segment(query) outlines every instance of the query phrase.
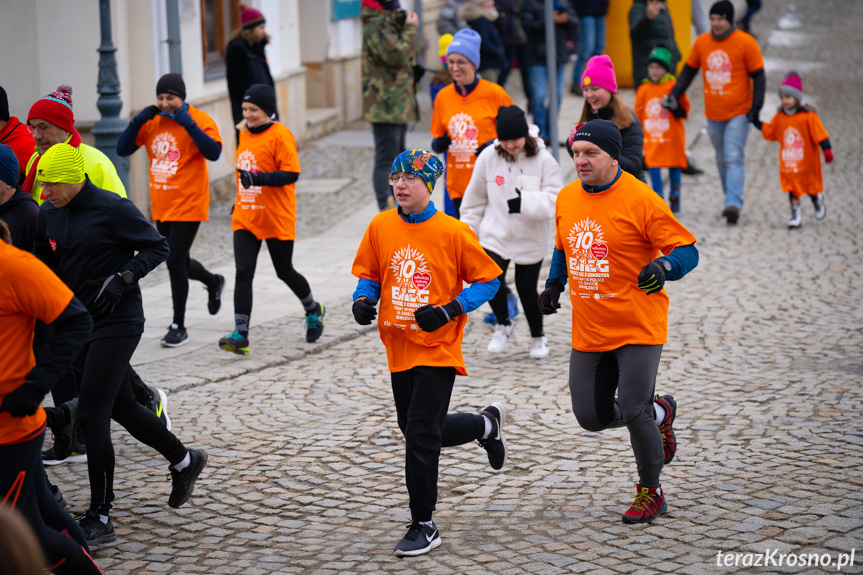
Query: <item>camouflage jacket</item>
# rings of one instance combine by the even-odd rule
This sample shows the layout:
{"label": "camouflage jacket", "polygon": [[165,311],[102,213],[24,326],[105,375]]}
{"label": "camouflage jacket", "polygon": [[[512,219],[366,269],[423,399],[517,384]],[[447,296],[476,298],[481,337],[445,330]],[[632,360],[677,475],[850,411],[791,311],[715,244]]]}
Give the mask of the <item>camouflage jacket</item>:
{"label": "camouflage jacket", "polygon": [[405,23],[406,13],[381,10],[363,5],[361,15],[363,26],[362,65],[363,111],[365,121],[375,123],[405,124],[419,119],[418,105],[415,97],[414,66],[416,62],[415,55],[418,45],[418,32],[416,27]]}

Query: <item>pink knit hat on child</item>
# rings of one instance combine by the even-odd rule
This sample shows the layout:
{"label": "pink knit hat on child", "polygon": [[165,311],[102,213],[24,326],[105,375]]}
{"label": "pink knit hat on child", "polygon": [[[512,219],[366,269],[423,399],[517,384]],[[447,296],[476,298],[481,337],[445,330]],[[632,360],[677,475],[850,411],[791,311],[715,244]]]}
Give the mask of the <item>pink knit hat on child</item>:
{"label": "pink knit hat on child", "polygon": [[788,95],[793,97],[802,104],[804,101],[803,89],[801,76],[796,72],[792,71],[787,74],[779,89],[779,95]]}
{"label": "pink knit hat on child", "polygon": [[608,55],[598,55],[590,58],[585,67],[581,80],[581,87],[592,86],[598,86],[616,94],[618,89],[613,63]]}

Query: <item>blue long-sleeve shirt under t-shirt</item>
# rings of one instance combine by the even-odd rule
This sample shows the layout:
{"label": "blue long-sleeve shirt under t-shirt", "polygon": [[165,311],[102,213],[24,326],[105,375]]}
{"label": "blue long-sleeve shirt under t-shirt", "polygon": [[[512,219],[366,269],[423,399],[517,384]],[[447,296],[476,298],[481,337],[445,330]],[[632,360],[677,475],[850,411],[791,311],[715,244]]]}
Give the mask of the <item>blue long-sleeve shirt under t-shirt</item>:
{"label": "blue long-sleeve shirt under t-shirt", "polygon": [[[666,275],[666,280],[671,281],[681,280],[686,274],[697,266],[699,259],[699,254],[694,244],[684,246],[680,246],[676,248],[669,254],[656,259],[663,259],[667,261],[671,264],[671,271]],[[565,288],[568,279],[565,251],[555,248],[553,254],[551,262],[549,275],[545,285],[555,281]]]}
{"label": "blue long-sleeve shirt under t-shirt", "polygon": [[[497,293],[500,285],[500,280],[496,278],[487,282],[476,282],[464,289],[456,299],[460,302],[464,313],[468,313],[476,309],[489,300]],[[353,296],[354,302],[363,296],[378,303],[381,293],[381,284],[373,279],[360,278]],[[429,219],[438,212],[434,204],[431,200],[428,206],[423,212],[415,214],[402,214],[399,207],[399,214],[407,223],[420,223]]]}

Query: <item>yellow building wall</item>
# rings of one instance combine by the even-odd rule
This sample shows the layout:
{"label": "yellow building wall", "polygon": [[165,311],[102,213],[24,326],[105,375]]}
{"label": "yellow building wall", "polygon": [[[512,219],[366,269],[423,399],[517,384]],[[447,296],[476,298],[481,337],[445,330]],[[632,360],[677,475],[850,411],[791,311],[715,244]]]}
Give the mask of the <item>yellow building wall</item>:
{"label": "yellow building wall", "polygon": [[[618,86],[622,88],[633,88],[632,65],[632,50],[629,29],[629,11],[633,4],[632,0],[611,0],[606,20],[606,47],[605,54],[609,55],[614,65]],[[667,0],[667,7],[670,12],[675,32],[675,38],[681,53],[681,57],[678,67],[678,74],[691,50],[692,39],[691,12],[691,0]]]}

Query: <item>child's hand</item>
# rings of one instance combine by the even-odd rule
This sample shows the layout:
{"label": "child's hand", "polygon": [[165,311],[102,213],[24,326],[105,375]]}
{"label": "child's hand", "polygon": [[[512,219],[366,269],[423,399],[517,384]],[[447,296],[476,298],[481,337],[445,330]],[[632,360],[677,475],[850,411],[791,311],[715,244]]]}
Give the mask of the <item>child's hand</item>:
{"label": "child's hand", "polygon": [[828,148],[824,150],[824,155],[826,163],[831,164],[834,158],[831,148]]}

